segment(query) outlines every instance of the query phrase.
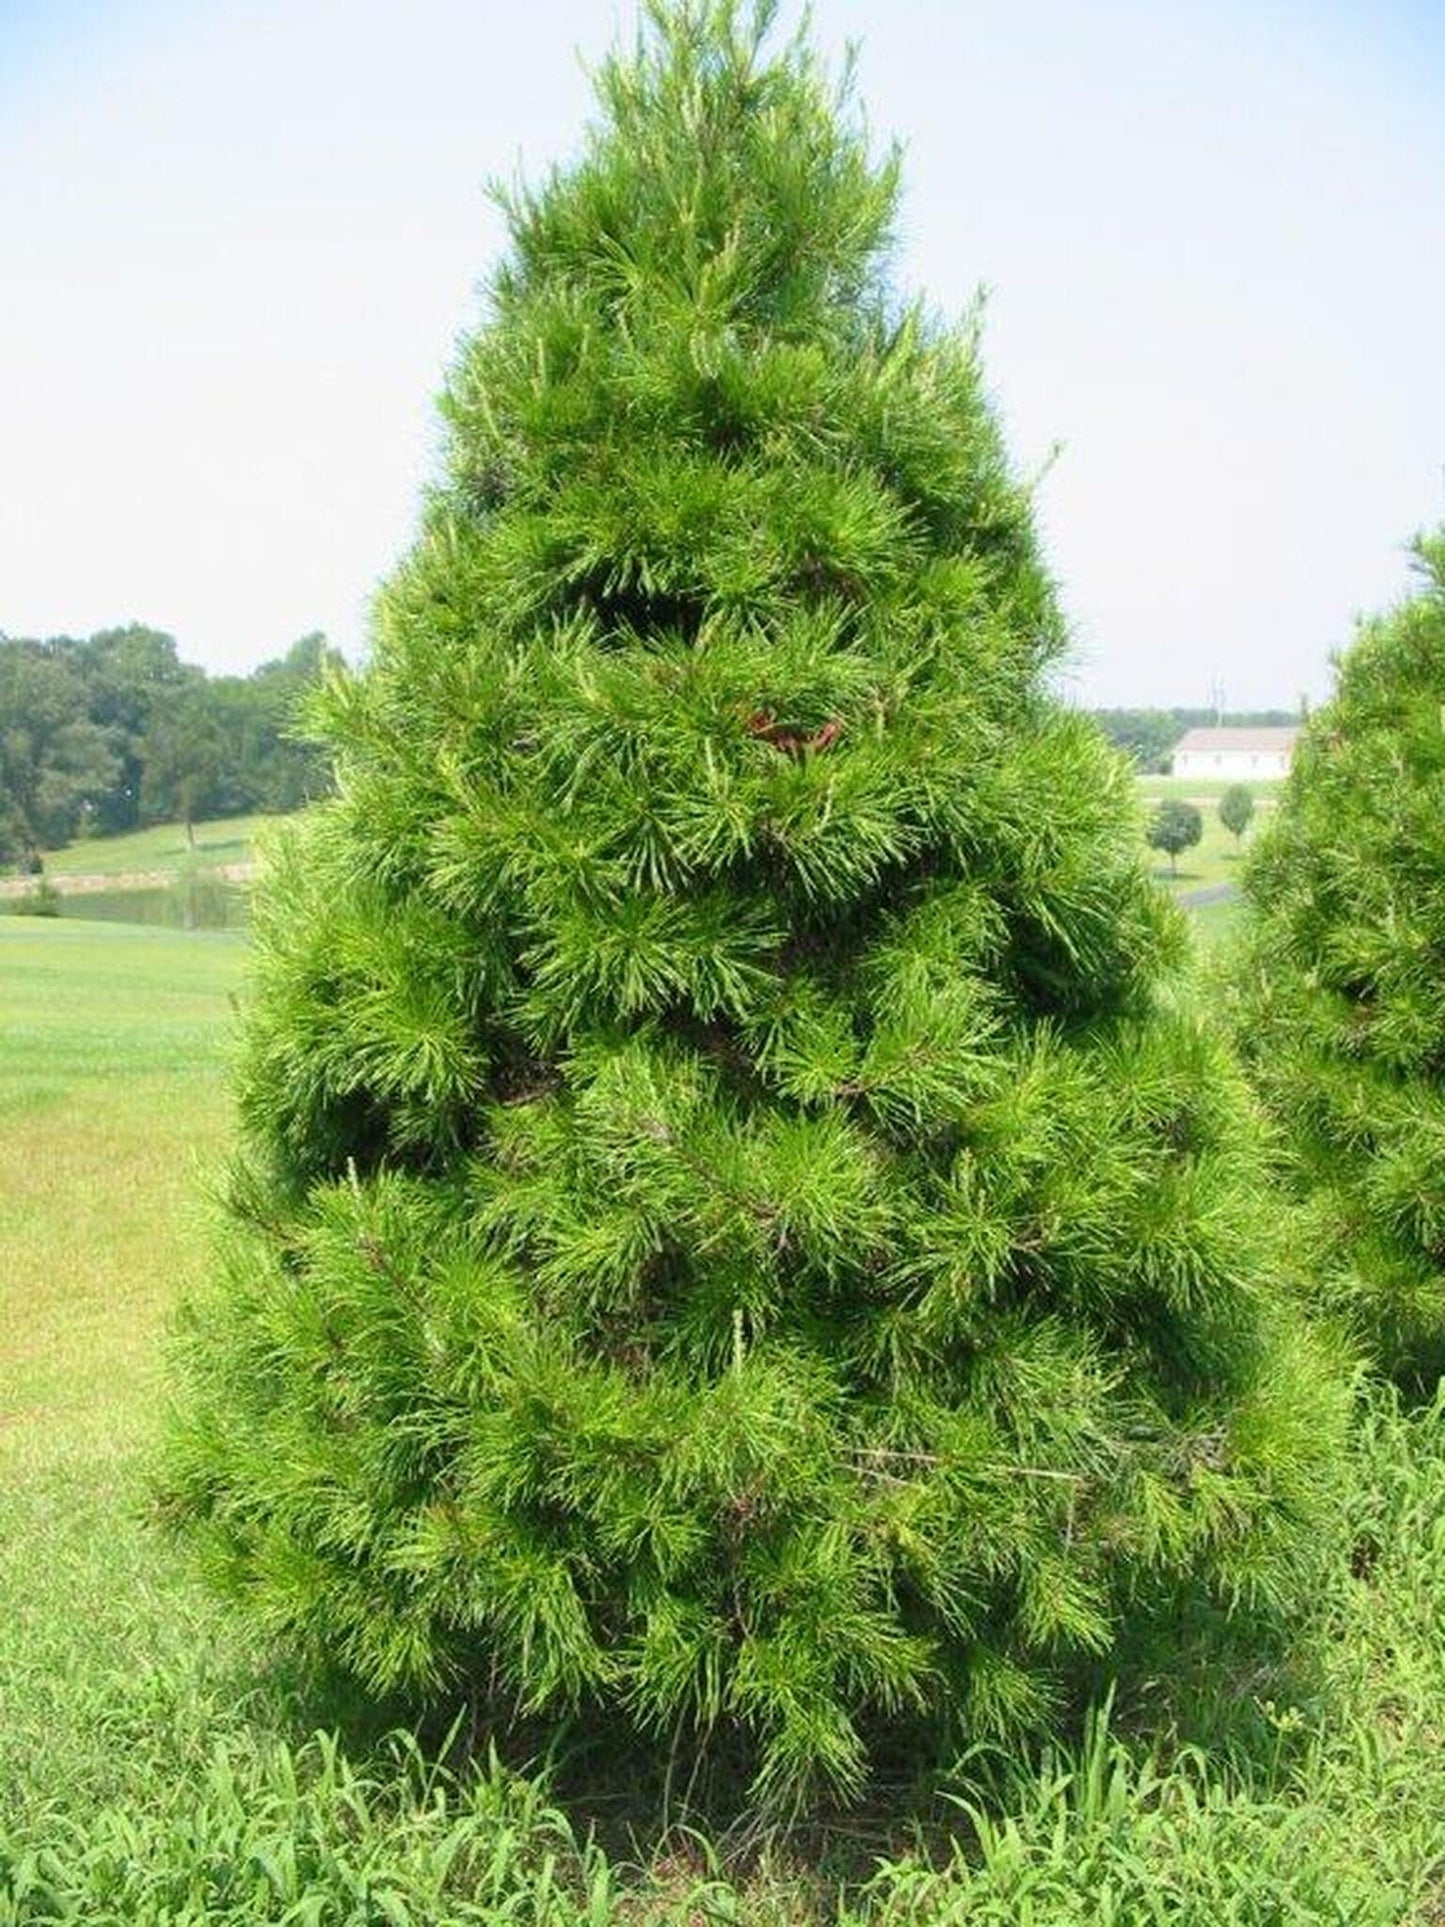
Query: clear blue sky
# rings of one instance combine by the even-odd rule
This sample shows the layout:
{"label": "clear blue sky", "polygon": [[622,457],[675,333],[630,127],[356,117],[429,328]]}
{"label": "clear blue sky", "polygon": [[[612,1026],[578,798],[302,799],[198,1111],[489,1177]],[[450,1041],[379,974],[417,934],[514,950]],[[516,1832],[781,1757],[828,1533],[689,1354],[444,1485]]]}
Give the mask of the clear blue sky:
{"label": "clear blue sky", "polygon": [[[906,189],[898,278],[951,314],[988,286],[987,367],[1018,465],[1032,473],[1063,443],[1038,497],[1048,549],[1076,630],[1073,693],[1090,702],[1204,702],[1217,678],[1232,706],[1289,704],[1328,688],[1328,653],[1349,638],[1352,618],[1403,591],[1405,537],[1445,516],[1445,0],[814,0],[814,37],[829,52],[860,42],[859,89],[876,135],[904,141]],[[244,670],[314,627],[359,652],[372,588],[407,543],[436,440],[431,397],[504,239],[484,186],[572,154],[591,106],[584,66],[635,20],[621,0],[0,0],[0,631],[72,634],[135,618],[173,631],[187,659]]]}

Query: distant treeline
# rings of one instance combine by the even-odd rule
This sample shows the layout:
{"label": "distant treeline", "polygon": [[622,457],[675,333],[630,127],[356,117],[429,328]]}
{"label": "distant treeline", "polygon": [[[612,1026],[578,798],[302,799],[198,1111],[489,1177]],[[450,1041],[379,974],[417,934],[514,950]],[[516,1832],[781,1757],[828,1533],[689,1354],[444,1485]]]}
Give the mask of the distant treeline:
{"label": "distant treeline", "polygon": [[1189,729],[1221,725],[1229,727],[1286,727],[1300,722],[1299,711],[1276,709],[1220,713],[1213,708],[1132,709],[1106,708],[1087,711],[1117,748],[1129,754],[1143,773],[1167,772],[1172,749]]}
{"label": "distant treeline", "polygon": [[[323,755],[294,732],[297,706],[333,654],[321,634],[309,634],[247,676],[214,676],[179,660],[174,638],[140,624],[79,638],[0,638],[0,865],[23,864],[81,834],[114,834],[158,822],[184,822],[256,811],[290,812],[326,790],[329,775]],[[1146,773],[1167,769],[1172,748],[1187,730],[1221,721],[1212,708],[1107,709],[1089,711],[1106,735]],[[1286,726],[1299,718],[1290,710],[1227,713],[1224,724]]]}
{"label": "distant treeline", "polygon": [[77,638],[0,638],[0,863],[25,865],[80,834],[111,834],[158,822],[192,823],[205,817],[294,809],[326,789],[328,778],[322,753],[293,734],[297,703],[318,678],[332,652],[320,634],[309,635],[247,676],[214,676],[179,660],[172,636],[134,624]]}

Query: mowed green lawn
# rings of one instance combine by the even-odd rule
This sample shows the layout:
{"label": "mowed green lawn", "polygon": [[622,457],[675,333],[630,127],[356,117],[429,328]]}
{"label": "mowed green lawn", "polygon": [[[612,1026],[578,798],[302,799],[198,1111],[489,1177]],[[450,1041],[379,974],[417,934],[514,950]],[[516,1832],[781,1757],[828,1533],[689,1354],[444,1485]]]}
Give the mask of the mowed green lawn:
{"label": "mowed green lawn", "polygon": [[[118,1733],[172,1658],[193,1648],[206,1607],[144,1526],[143,1460],[159,1413],[160,1331],[179,1294],[197,1281],[205,1259],[204,1181],[218,1169],[230,1132],[224,1069],[229,999],[241,976],[246,946],[233,935],[0,917],[0,1813],[58,1793],[81,1799],[122,1794],[134,1759]],[[174,1715],[152,1703],[163,1729]]]}
{"label": "mowed green lawn", "polygon": [[195,1269],[199,1176],[221,1156],[227,1124],[224,1072],[225,1017],[246,952],[232,935],[9,918],[0,920],[0,1327],[0,1382],[5,1420],[0,1452],[12,1459],[34,1435],[57,1427],[77,1444],[97,1444],[134,1425],[138,1405],[132,1374],[154,1370],[154,1331],[169,1296]]}
{"label": "mowed green lawn", "polygon": [[1140,791],[1145,800],[1152,802],[1172,797],[1194,802],[1203,809],[1216,806],[1225,791],[1240,782],[1251,791],[1257,807],[1273,807],[1284,787],[1284,779],[1259,777],[1242,779],[1234,778],[1175,777],[1167,775],[1143,774],[1137,778]]}
{"label": "mowed green lawn", "polygon": [[1172,796],[1193,803],[1199,809],[1202,821],[1201,843],[1180,853],[1174,870],[1166,853],[1150,849],[1149,855],[1155,878],[1176,894],[1186,894],[1209,885],[1236,884],[1249,841],[1274,808],[1282,785],[1277,782],[1246,783],[1254,798],[1255,813],[1242,838],[1237,839],[1219,819],[1218,803],[1228,783],[1143,775],[1137,779],[1141,810],[1146,824],[1161,801]]}

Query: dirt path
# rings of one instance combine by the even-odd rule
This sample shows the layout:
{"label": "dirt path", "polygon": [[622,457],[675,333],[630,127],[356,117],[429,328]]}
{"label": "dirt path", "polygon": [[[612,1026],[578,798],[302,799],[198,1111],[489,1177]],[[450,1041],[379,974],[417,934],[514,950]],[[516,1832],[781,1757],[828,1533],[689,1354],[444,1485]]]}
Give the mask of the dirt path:
{"label": "dirt path", "polygon": [[1220,882],[1201,886],[1178,893],[1175,899],[1182,907],[1199,907],[1235,899],[1240,894],[1238,885],[1233,882]]}
{"label": "dirt path", "polygon": [[[102,892],[123,892],[166,888],[178,881],[178,872],[170,870],[77,874],[47,873],[44,878],[60,895],[77,895]],[[245,884],[253,880],[260,866],[255,861],[245,861],[205,868],[194,873],[196,877]],[[42,879],[37,877],[0,878],[0,900],[11,899],[29,894]]]}

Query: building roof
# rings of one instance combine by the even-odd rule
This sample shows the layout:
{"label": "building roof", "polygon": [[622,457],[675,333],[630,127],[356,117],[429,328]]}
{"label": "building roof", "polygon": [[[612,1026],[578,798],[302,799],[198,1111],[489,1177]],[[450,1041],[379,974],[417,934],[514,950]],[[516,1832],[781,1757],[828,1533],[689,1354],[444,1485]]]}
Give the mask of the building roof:
{"label": "building roof", "polygon": [[1187,752],[1204,753],[1230,750],[1251,753],[1290,753],[1301,732],[1299,726],[1280,726],[1276,727],[1208,727],[1190,729],[1174,746],[1173,753]]}

